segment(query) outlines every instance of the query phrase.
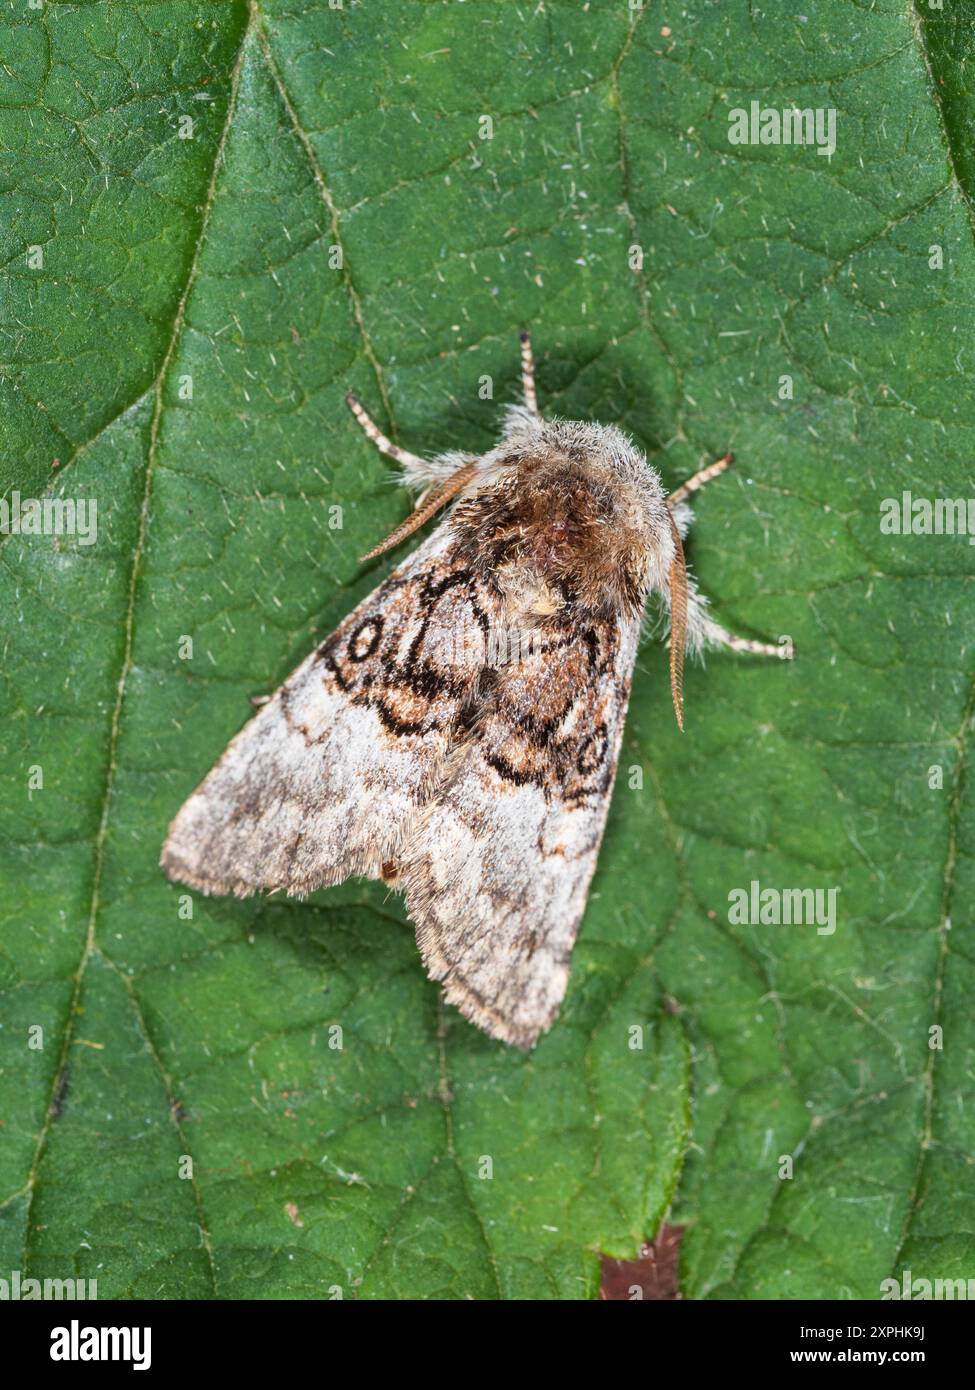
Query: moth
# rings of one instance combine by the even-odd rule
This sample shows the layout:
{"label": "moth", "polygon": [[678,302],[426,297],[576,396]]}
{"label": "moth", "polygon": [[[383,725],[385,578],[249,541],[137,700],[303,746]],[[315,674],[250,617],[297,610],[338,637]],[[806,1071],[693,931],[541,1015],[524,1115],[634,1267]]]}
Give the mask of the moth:
{"label": "moth", "polygon": [[657,595],[670,627],[670,682],[677,723],[683,728],[683,659],[709,645],[789,659],[793,647],[741,639],[714,622],[685,565],[682,541],[692,517],[687,498],[729,466],[730,454],[706,467],[668,496],[655,469],[619,428],[540,416],[530,339],[521,335],[524,404],[508,408],[500,441],[485,454],[450,452],[426,460],[391,443],[351,393],[347,402],[370,441],[401,467],[405,486],[426,489],[411,514],[366,560],[398,545],[448,503],[443,521],[294,672],[235,738],[171,824],[160,862],[170,878],[209,894],[249,895],[264,889],[300,896],[359,874],[402,890],[426,970],[467,1018],[494,1038],[529,1049],[553,1023],[566,990],[570,961],[606,822],[646,601]]}

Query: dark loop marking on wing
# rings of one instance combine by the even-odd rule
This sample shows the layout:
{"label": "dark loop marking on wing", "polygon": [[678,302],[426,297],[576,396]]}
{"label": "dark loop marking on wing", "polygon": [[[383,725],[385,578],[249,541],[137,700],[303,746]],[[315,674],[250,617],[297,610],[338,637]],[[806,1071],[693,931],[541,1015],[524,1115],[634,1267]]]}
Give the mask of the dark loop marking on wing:
{"label": "dark loop marking on wing", "polygon": [[372,656],[378,646],[383,633],[384,623],[382,616],[377,614],[368,617],[356,627],[350,637],[347,648],[350,660],[358,664]]}
{"label": "dark loop marking on wing", "polygon": [[383,698],[379,697],[375,699],[362,701],[374,708],[384,727],[398,737],[405,737],[410,735],[421,734],[427,731],[428,727],[426,720],[404,720],[393,712]]}
{"label": "dark loop marking on wing", "polygon": [[543,788],[547,780],[544,772],[516,768],[500,754],[496,753],[485,754],[485,760],[498,774],[502,779],[518,786],[533,783]]}
{"label": "dark loop marking on wing", "polygon": [[587,775],[595,772],[604,764],[608,748],[608,731],[605,723],[601,722],[592,732],[584,738],[579,746],[576,765],[580,773]]}
{"label": "dark loop marking on wing", "polygon": [[427,601],[431,606],[440,598],[452,588],[461,585],[466,585],[472,589],[472,595],[477,582],[474,574],[468,568],[451,570],[442,579],[434,579],[433,575],[427,575],[424,580],[421,598]]}
{"label": "dark loop marking on wing", "polygon": [[[335,633],[317,649],[328,676],[353,703],[373,708],[386,731],[398,738],[426,734],[437,727],[433,706],[441,700],[470,697],[472,674],[470,665],[455,660],[448,645],[455,633],[469,641],[469,631],[463,629],[459,617],[447,609],[445,619],[441,604],[451,593],[461,591],[459,601],[475,624],[486,640],[493,626],[481,595],[484,582],[468,566],[458,567],[455,556],[446,555],[435,569],[425,573],[390,577],[376,595],[371,610],[349,634]],[[407,622],[385,620],[393,591],[399,591],[394,601]],[[443,651],[430,643],[431,627],[440,623]],[[402,645],[407,627],[415,629],[404,652]]]}
{"label": "dark loop marking on wing", "polygon": [[[492,726],[498,738],[484,754],[485,763],[504,781],[516,787],[532,784],[539,787],[547,799],[559,798],[566,808],[577,808],[593,799],[604,798],[615,777],[615,759],[610,758],[610,733],[602,711],[586,705],[585,691],[605,682],[605,675],[613,671],[615,659],[613,632],[597,627],[569,630],[568,634],[543,655],[546,667],[535,708],[525,712],[520,690],[509,693],[502,686],[493,710]],[[551,651],[571,643],[584,654],[573,679],[568,681],[563,696],[556,683],[566,673],[551,659]],[[628,676],[612,683],[624,700],[630,684]],[[573,718],[579,699],[584,701],[581,717]],[[546,706],[543,714],[537,706]]]}
{"label": "dark loop marking on wing", "polygon": [[[437,603],[454,588],[467,588],[471,613],[486,636],[490,629],[490,620],[478,600],[476,577],[468,570],[455,570],[439,579],[426,576],[420,593],[418,607],[423,616],[402,662],[397,661],[392,651],[381,653],[380,662],[385,683],[394,690],[405,688],[422,699],[432,701],[444,695],[452,697],[464,696],[469,692],[470,674],[464,669],[452,670],[450,666],[433,665],[424,649],[430,627],[435,619]],[[399,734],[421,732],[425,726],[414,721],[404,721],[391,710],[381,693],[366,700],[374,705],[387,728]]]}

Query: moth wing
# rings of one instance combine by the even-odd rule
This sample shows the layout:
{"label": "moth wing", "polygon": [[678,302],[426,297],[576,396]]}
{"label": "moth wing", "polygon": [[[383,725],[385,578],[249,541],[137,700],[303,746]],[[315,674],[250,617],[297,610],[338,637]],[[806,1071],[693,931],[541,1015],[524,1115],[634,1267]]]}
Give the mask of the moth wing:
{"label": "moth wing", "polygon": [[570,954],[580,924],[605,825],[613,785],[639,635],[639,621],[609,619],[503,669],[477,723],[453,754],[442,785],[423,811],[400,857],[409,915],[417,925],[417,941],[431,977],[443,983],[447,999],[490,1035],[529,1049],[554,1020],[567,986]]}
{"label": "moth wing", "polygon": [[173,820],[160,860],[169,877],[209,893],[245,896],[259,889],[283,889],[298,896],[356,874],[380,878],[384,862],[394,859],[405,828],[438,776],[462,708],[475,696],[484,663],[485,635],[496,619],[496,601],[480,580],[461,564],[447,530],[441,527],[348,616],[334,634],[312,653],[237,736]]}

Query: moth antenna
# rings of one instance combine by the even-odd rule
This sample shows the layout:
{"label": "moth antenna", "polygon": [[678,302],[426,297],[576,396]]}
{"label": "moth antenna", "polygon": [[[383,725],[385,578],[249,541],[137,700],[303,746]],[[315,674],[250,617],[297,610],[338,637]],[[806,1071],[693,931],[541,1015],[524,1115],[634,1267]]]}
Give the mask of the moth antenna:
{"label": "moth antenna", "polygon": [[671,516],[670,523],[674,544],[674,556],[670,569],[670,600],[671,622],[670,647],[670,674],[673,703],[679,729],[683,732],[684,727],[683,710],[683,681],[687,628],[688,588],[687,572],[681,539],[676,524]]}
{"label": "moth antenna", "polygon": [[477,463],[467,463],[430,491],[423,502],[379,544],[360,558],[360,563],[376,557],[394,547],[421,527],[437,511],[465,488],[477,472]]}

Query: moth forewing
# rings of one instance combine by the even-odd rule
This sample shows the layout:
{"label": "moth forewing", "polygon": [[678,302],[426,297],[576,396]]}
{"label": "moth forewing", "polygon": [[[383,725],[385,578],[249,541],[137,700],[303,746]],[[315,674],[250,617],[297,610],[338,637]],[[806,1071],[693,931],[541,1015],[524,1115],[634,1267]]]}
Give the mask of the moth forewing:
{"label": "moth forewing", "polygon": [[407,906],[427,969],[465,1016],[492,1035],[527,1049],[552,1024],[567,986],[571,950],[578,932],[607,817],[639,635],[640,619],[608,617],[579,627],[566,618],[562,634],[545,642],[540,650],[502,671],[485,713],[462,744],[436,796],[427,803],[401,856]]}
{"label": "moth forewing", "polygon": [[552,1023],[565,993],[571,951],[584,910],[612,790],[645,601],[655,591],[672,611],[671,685],[681,725],[683,653],[708,643],[786,656],[789,650],[733,637],[712,621],[684,565],[681,535],[690,517],[685,498],[728,464],[725,458],[696,475],[667,502],[658,474],[615,427],[544,419],[537,413],[532,348],[523,334],[522,367],[526,406],[510,409],[499,444],[483,456],[448,454],[427,461],[392,444],[353,397],[352,412],[378,448],[399,462],[410,485],[428,488],[414,512],[373,555],[401,541],[448,501],[453,506],[432,535],[311,654],[240,733],[174,819],[160,861],[170,877],[216,895],[278,889],[299,896],[354,875],[382,878],[403,892],[427,970],[468,1018],[494,1037],[529,1048]]}
{"label": "moth forewing", "polygon": [[176,815],[163,850],[162,863],[169,876],[207,893],[246,896],[258,890],[282,889],[298,897],[353,875],[381,877],[383,864],[393,859],[405,827],[435,784],[462,710],[476,697],[481,674],[480,636],[495,607],[492,595],[476,577],[459,571],[448,530],[440,528],[352,612],[334,633],[311,654],[236,737],[217,764]]}

